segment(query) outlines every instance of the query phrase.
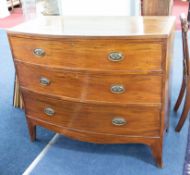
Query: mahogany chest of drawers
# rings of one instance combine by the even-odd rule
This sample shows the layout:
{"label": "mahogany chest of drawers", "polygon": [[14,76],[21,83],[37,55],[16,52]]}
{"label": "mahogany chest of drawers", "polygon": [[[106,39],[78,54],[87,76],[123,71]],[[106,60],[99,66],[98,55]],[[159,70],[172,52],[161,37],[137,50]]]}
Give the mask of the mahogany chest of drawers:
{"label": "mahogany chest of drawers", "polygon": [[162,155],[163,139],[165,132],[169,126],[169,114],[170,64],[172,53],[172,44],[175,19],[172,17],[44,17],[27,22],[9,30],[8,34],[20,87],[24,103],[24,107],[28,124],[31,140],[35,140],[36,134],[36,126],[39,125],[72,138],[83,141],[99,143],[141,143],[150,146],[155,157],[158,165],[162,167]]}

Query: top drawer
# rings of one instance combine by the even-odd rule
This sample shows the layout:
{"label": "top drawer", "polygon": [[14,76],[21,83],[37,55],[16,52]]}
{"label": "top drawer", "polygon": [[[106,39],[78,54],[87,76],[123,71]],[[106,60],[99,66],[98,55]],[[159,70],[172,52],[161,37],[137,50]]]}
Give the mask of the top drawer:
{"label": "top drawer", "polygon": [[161,71],[162,67],[162,62],[163,52],[162,45],[161,41],[154,41],[132,40],[112,39],[108,40],[104,39],[80,39],[62,38],[49,40],[41,39],[22,38],[10,36],[9,38],[11,43],[12,47],[13,54],[15,59],[21,60],[25,62],[56,67],[61,67],[84,70],[109,71],[121,71],[144,72]]}

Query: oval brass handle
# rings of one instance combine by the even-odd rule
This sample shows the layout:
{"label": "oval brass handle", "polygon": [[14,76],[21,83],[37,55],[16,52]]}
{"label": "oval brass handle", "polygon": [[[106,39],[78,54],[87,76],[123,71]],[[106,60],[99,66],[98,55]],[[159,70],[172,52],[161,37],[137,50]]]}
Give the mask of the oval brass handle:
{"label": "oval brass handle", "polygon": [[113,52],[109,53],[108,59],[111,61],[116,62],[118,62],[124,59],[124,57],[122,53],[120,52]]}
{"label": "oval brass handle", "polygon": [[45,56],[45,50],[41,48],[36,48],[33,50],[33,54],[36,56],[41,57]]}
{"label": "oval brass handle", "polygon": [[124,118],[120,117],[115,117],[114,119],[113,117],[112,124],[118,126],[123,126],[123,125],[127,124],[127,122]]}
{"label": "oval brass handle", "polygon": [[50,80],[49,79],[45,77],[41,77],[40,80],[40,84],[44,86],[48,86],[50,84]]}
{"label": "oval brass handle", "polygon": [[123,85],[117,84],[116,85],[112,85],[110,89],[112,93],[116,94],[120,94],[125,92],[125,89]]}
{"label": "oval brass handle", "polygon": [[53,109],[49,107],[48,107],[44,109],[44,113],[49,116],[53,116],[55,113],[54,109]]}

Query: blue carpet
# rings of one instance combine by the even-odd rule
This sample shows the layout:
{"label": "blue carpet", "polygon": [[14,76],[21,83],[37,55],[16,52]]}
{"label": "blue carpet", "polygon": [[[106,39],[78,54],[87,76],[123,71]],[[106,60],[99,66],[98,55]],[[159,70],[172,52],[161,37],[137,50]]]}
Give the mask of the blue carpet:
{"label": "blue carpet", "polygon": [[6,33],[2,30],[0,30],[0,175],[21,175],[28,166],[44,147],[49,141],[54,134],[42,128],[38,128],[38,140],[32,144],[30,141],[27,127],[24,114],[22,110],[16,109],[12,107],[13,90],[14,76],[14,68],[11,54],[7,39]]}
{"label": "blue carpet", "polygon": [[190,175],[190,128],[189,126],[188,137],[188,146],[187,144],[186,154],[184,168],[183,175]]}
{"label": "blue carpet", "polygon": [[[36,167],[33,171],[32,175],[97,175],[182,175],[184,163],[187,141],[188,126],[189,122],[187,121],[184,126],[180,133],[176,133],[174,130],[179,118],[181,111],[181,107],[179,111],[176,115],[171,108],[170,124],[170,128],[169,132],[165,137],[163,158],[164,162],[164,168],[162,169],[156,167],[153,157],[148,147],[144,145],[139,145],[135,144],[131,145],[127,144],[121,145],[102,145],[86,143],[72,140],[63,136],[59,136],[58,140],[51,148],[46,155]],[[182,54],[181,37],[181,33],[177,33],[176,35],[174,52],[173,67],[172,96],[171,107],[173,107],[179,92],[182,74]]]}

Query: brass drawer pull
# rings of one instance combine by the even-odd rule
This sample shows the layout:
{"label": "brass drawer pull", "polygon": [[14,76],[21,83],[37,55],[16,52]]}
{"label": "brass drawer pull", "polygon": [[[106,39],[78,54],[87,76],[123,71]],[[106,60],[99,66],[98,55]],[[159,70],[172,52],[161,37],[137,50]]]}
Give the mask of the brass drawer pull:
{"label": "brass drawer pull", "polygon": [[110,89],[112,93],[116,94],[120,94],[125,92],[125,89],[123,85],[117,84],[116,85],[112,85]]}
{"label": "brass drawer pull", "polygon": [[109,53],[108,59],[111,61],[116,62],[118,62],[124,59],[124,57],[122,53],[120,52],[113,52]]}
{"label": "brass drawer pull", "polygon": [[45,77],[41,77],[40,80],[40,84],[44,86],[48,86],[51,82],[48,78]]}
{"label": "brass drawer pull", "polygon": [[124,118],[120,117],[115,117],[114,119],[113,117],[112,124],[118,126],[123,126],[123,125],[127,124],[127,122]]}
{"label": "brass drawer pull", "polygon": [[42,57],[45,56],[45,51],[41,48],[37,48],[33,50],[33,54],[38,57]]}
{"label": "brass drawer pull", "polygon": [[52,108],[48,107],[44,109],[44,113],[49,116],[53,116],[55,113],[55,112]]}

